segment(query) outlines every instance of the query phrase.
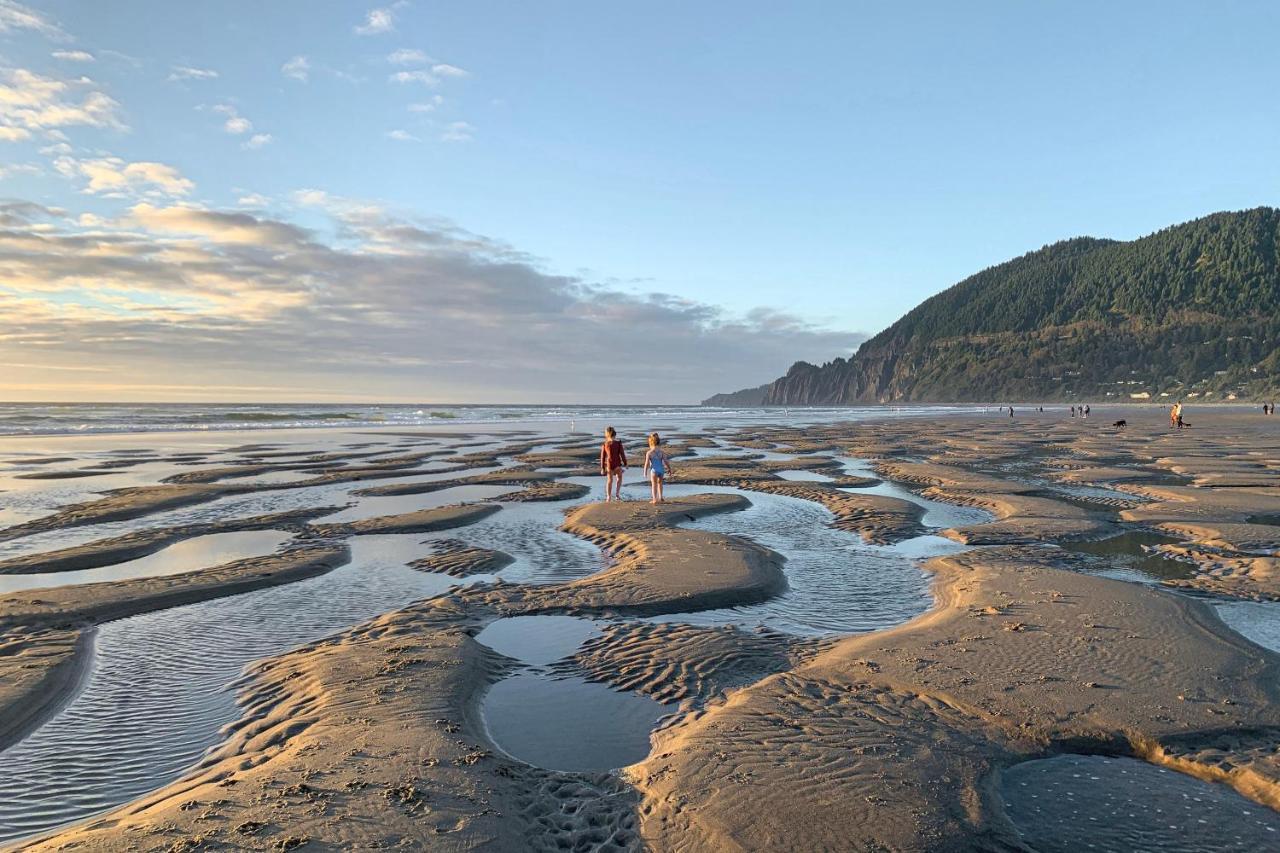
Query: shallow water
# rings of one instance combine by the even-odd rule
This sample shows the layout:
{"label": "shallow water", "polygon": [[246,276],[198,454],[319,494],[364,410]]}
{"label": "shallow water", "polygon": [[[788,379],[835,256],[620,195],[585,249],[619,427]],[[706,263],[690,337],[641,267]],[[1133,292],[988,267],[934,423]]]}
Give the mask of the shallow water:
{"label": "shallow water", "polygon": [[534,615],[498,619],[484,628],[474,639],[499,653],[531,666],[546,666],[572,655],[587,639],[599,635],[600,629],[594,621],[576,617],[556,615]]}
{"label": "shallow water", "polygon": [[455,504],[482,501],[515,491],[519,491],[519,487],[496,485],[463,485],[420,494],[397,496],[370,496],[358,497],[355,505],[336,513],[318,518],[316,523],[344,523],[385,516],[391,516]]}
{"label": "shallow water", "polygon": [[94,661],[85,686],[65,708],[21,742],[0,753],[0,841],[10,840],[81,819],[132,800],[173,780],[221,740],[220,728],[239,717],[234,691],[227,687],[249,662],[284,651],[457,585],[457,579],[408,569],[404,563],[425,553],[416,535],[371,535],[351,539],[353,562],[323,576],[283,586],[150,613],[99,626]]}
{"label": "shallow water", "polygon": [[814,471],[800,470],[784,470],[774,472],[781,478],[792,481],[825,482],[830,482],[833,478],[826,474]]}
{"label": "shallow water", "polygon": [[1226,600],[1214,599],[1212,603],[1220,618],[1235,631],[1253,642],[1280,654],[1280,602],[1270,601],[1260,601]]}
{"label": "shallow water", "polygon": [[0,594],[24,590],[116,581],[136,578],[166,576],[209,568],[252,557],[270,555],[294,535],[277,529],[220,533],[198,536],[172,544],[151,555],[117,564],[85,570],[17,575],[0,574]]}
{"label": "shallow water", "polygon": [[1190,578],[1194,573],[1192,564],[1165,556],[1154,549],[1160,545],[1177,543],[1183,541],[1175,537],[1140,530],[1126,532],[1106,539],[1090,541],[1065,541],[1058,544],[1065,549],[1104,558],[1109,562],[1111,568],[1100,571],[1099,574],[1121,580],[1145,583],[1158,583],[1165,579]]}
{"label": "shallow water", "polygon": [[650,750],[650,734],[662,717],[677,710],[674,705],[665,705],[635,693],[621,691],[577,677],[551,677],[545,674],[529,672],[515,675],[495,684],[482,699],[481,710],[491,741],[511,757],[539,767],[564,771],[609,771],[643,760]]}
{"label": "shallow water", "polygon": [[[794,498],[758,493],[744,493],[753,506],[741,511],[711,515],[681,526],[746,537],[786,556],[784,570],[790,588],[781,594],[760,604],[657,617],[653,620],[700,625],[737,625],[749,628],[761,626],[800,636],[863,632],[891,627],[918,615],[930,606],[929,577],[915,562],[921,558],[964,550],[966,546],[933,535],[890,546],[867,545],[857,535],[830,527],[831,513],[819,504]],[[743,494],[731,488],[673,485],[666,490],[669,496],[710,492]]]}
{"label": "shallow water", "polygon": [[[882,479],[874,486],[843,489],[854,494],[874,494],[901,499],[922,507],[925,511],[921,521],[924,526],[937,529],[965,527],[992,521],[993,515],[989,512],[979,508],[941,502],[924,497],[893,481]],[[879,478],[869,460],[852,457],[838,457],[846,475]]]}
{"label": "shallow water", "polygon": [[1028,845],[1042,853],[1070,852],[1088,850],[1127,853],[1134,851],[1164,851],[1168,853],[1214,853],[1218,851],[1280,851],[1280,814],[1250,800],[1223,785],[1206,782],[1134,759],[1076,755],[1066,755],[1018,764],[1003,771],[1000,787],[1007,814]]}

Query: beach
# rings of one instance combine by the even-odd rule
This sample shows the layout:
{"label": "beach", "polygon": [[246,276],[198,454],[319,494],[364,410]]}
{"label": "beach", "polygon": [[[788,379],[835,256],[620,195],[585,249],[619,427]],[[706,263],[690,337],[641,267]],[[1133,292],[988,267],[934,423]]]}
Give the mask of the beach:
{"label": "beach", "polygon": [[[1058,407],[987,408],[736,412],[634,411],[464,416],[346,424],[282,420],[265,429],[225,420],[181,433],[156,414],[147,433],[106,426],[76,434],[0,435],[0,844],[23,850],[375,849],[818,850],[1280,849],[1280,422],[1249,407],[1199,407],[1177,431],[1161,406],[1096,406],[1087,420]],[[615,425],[631,459],[622,502],[604,503],[598,451],[605,422]],[[639,471],[645,433],[659,430],[673,466],[665,504],[652,505]]]}

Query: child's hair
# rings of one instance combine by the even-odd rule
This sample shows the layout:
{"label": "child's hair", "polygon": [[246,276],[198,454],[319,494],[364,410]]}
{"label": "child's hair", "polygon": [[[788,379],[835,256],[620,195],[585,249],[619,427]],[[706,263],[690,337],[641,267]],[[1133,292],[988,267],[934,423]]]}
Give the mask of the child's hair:
{"label": "child's hair", "polygon": [[605,432],[607,437],[611,439],[616,438],[616,432],[614,426],[607,426]]}
{"label": "child's hair", "polygon": [[650,447],[656,447],[661,444],[661,440],[657,432],[649,433],[648,439],[648,443]]}

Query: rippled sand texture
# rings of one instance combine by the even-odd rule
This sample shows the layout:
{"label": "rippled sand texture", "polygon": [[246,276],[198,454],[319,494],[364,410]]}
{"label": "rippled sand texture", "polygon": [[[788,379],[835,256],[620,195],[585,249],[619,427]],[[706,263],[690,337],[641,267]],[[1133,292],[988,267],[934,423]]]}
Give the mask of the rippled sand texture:
{"label": "rippled sand texture", "polygon": [[[1193,430],[1170,432],[1160,411],[1128,409],[1123,432],[1103,417],[957,415],[813,425],[620,424],[624,437],[663,428],[675,463],[668,504],[654,508],[634,471],[623,504],[598,504],[597,436],[528,431],[482,434],[309,431],[185,437],[159,449],[116,437],[0,453],[0,495],[22,495],[0,525],[0,657],[0,839],[29,838],[32,849],[474,849],[1100,849],[1267,849],[1280,805],[1280,674],[1274,569],[1280,556],[1280,427],[1250,412],[1202,411]],[[99,497],[99,470],[138,472]]]}

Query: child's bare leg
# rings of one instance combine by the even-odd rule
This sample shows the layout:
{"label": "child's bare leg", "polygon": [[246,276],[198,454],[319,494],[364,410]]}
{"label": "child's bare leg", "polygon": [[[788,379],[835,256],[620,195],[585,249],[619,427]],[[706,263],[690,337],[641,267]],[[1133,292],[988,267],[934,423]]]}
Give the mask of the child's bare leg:
{"label": "child's bare leg", "polygon": [[651,503],[655,504],[658,502],[658,498],[660,486],[660,480],[655,476],[650,476],[651,490]]}
{"label": "child's bare leg", "polygon": [[655,478],[656,501],[659,503],[663,502],[663,484],[664,482],[662,478]]}

